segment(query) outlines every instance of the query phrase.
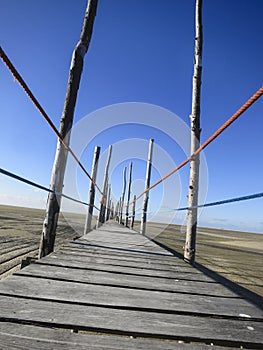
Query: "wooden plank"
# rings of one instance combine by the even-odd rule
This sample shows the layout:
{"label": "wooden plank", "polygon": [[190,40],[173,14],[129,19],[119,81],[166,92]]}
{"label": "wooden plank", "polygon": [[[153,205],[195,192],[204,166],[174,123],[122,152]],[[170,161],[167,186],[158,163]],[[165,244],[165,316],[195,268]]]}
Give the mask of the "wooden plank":
{"label": "wooden plank", "polygon": [[173,256],[172,254],[168,254],[166,251],[154,250],[150,247],[144,246],[142,250],[142,246],[138,247],[139,246],[135,247],[135,246],[131,244],[124,247],[121,246],[121,242],[114,244],[109,243],[111,242],[88,242],[83,240],[81,241],[77,240],[79,241],[73,243],[76,245],[81,246],[88,246],[94,250],[101,250],[105,251],[108,250],[108,252],[121,252],[125,253],[141,255],[142,254],[146,256],[148,255],[152,255],[158,257],[168,258]]}
{"label": "wooden plank", "polygon": [[263,312],[242,299],[216,297],[196,295],[188,295],[180,293],[175,294],[168,292],[137,290],[110,286],[86,285],[85,284],[52,280],[52,286],[50,280],[39,278],[30,278],[23,276],[11,276],[1,283],[0,295],[25,296],[31,298],[39,298],[47,300],[72,302],[81,304],[98,305],[118,307],[125,309],[135,309],[150,310],[159,312],[190,313],[197,315],[224,316],[240,318],[243,314],[252,319],[263,319]]}
{"label": "wooden plank", "polygon": [[95,271],[84,269],[73,269],[69,267],[59,266],[54,266],[42,264],[32,264],[32,265],[16,273],[15,275],[32,276],[45,278],[77,282],[89,284],[97,284],[102,286],[106,285],[113,286],[121,286],[135,289],[164,291],[177,293],[178,292],[191,294],[230,297],[238,297],[237,295],[218,283],[200,282],[196,281],[182,280],[177,279],[173,280],[162,278],[157,279],[151,276],[141,276],[121,274],[111,272]]}
{"label": "wooden plank", "polygon": [[142,269],[146,269],[158,271],[166,271],[168,270],[174,272],[186,272],[198,274],[202,274],[201,272],[194,268],[190,265],[185,263],[184,265],[177,266],[175,259],[174,264],[164,265],[160,263],[152,263],[151,259],[137,261],[131,260],[111,258],[110,256],[104,257],[106,256],[91,256],[72,252],[68,252],[64,250],[52,254],[53,258],[65,258],[76,261],[81,261],[89,266],[90,265],[101,265],[99,264],[111,265],[127,267],[133,267]]}
{"label": "wooden plank", "polygon": [[[0,283],[0,300],[1,304],[0,325],[0,345],[5,344],[6,348],[19,349],[53,349],[95,348],[108,349],[133,348],[140,349],[165,349],[183,347],[187,349],[195,349],[199,346],[204,349],[205,345],[198,345],[197,342],[236,347],[260,348],[262,344],[263,312],[195,269],[186,264],[146,238],[112,222],[107,223],[98,230],[93,231],[79,241],[66,245],[64,249],[53,254],[31,265]],[[92,334],[94,344],[84,342],[81,334],[72,334],[64,329],[122,335],[121,337]],[[154,340],[138,339],[137,343],[125,342],[128,336],[154,338]],[[194,344],[179,344],[174,340],[183,340]],[[12,332],[8,319],[16,326]],[[26,326],[21,323],[30,322],[32,326]],[[173,341],[163,343],[160,338]],[[56,332],[64,335],[58,339]],[[55,330],[51,328],[61,328],[65,331]],[[139,341],[149,341],[148,345]],[[65,339],[64,334],[71,336]],[[105,337],[112,340],[105,341]]]}
{"label": "wooden plank", "polygon": [[[162,250],[157,247],[153,248],[151,244],[147,244],[143,242],[136,245],[133,241],[127,242],[119,240],[119,241],[115,240],[114,242],[105,240],[105,242],[103,239],[94,241],[89,241],[82,239],[83,240],[79,240],[77,244],[88,244],[95,247],[113,250],[115,249],[121,251],[140,253],[149,254],[153,254],[165,256],[170,256],[173,254],[167,254],[169,253],[163,250]],[[106,234],[111,235],[110,231]]]}
{"label": "wooden plank", "polygon": [[67,253],[71,253],[75,255],[83,256],[98,257],[102,256],[107,259],[108,258],[120,260],[130,261],[145,262],[149,260],[152,264],[156,264],[169,267],[170,266],[190,266],[184,261],[177,257],[172,255],[168,256],[157,256],[144,254],[128,253],[117,251],[112,251],[101,249],[94,249],[93,247],[83,246],[77,246],[75,242],[75,244],[68,244],[63,247],[63,252]]}
{"label": "wooden plank", "polygon": [[262,340],[263,326],[262,322],[255,322],[248,319],[240,320],[223,319],[219,318],[195,317],[184,315],[179,315],[160,313],[128,310],[122,310],[110,308],[98,307],[38,300],[0,296],[1,310],[1,319],[7,321],[11,318],[17,322],[27,321],[49,326],[50,327],[59,327],[99,331],[136,336],[150,337],[172,339],[181,339],[198,341],[203,342],[212,342],[216,344],[223,343],[227,345],[256,347],[262,345]]}
{"label": "wooden plank", "polygon": [[[148,339],[119,336],[114,335],[73,333],[68,330],[61,330],[28,325],[10,323],[6,322],[4,323],[0,323],[0,338],[1,350],[30,350],[34,349],[43,350],[84,350],[88,349],[105,350],[121,350],[125,349],[134,350],[143,349],[147,350],[151,349],[158,350],[173,350],[177,349],[188,350],[207,350],[211,349],[210,345],[190,344],[182,344],[175,341],[169,341],[154,339]],[[213,346],[213,350],[229,350],[238,349],[237,347],[233,348],[217,346]]]}
{"label": "wooden plank", "polygon": [[117,222],[111,221],[104,226],[83,236],[78,242],[97,244],[102,244],[111,248],[116,247],[116,248],[121,247],[124,249],[131,249],[139,251],[147,251],[165,254],[169,255],[169,253],[162,248],[155,244],[148,238],[129,229],[122,226],[119,228]]}
{"label": "wooden plank", "polygon": [[178,279],[183,279],[197,281],[209,281],[213,282],[213,280],[201,273],[191,272],[184,272],[177,271],[177,272],[166,270],[168,271],[160,271],[153,269],[148,269],[132,267],[118,266],[118,265],[85,263],[82,259],[78,259],[70,260],[65,257],[58,258],[53,254],[46,259],[41,259],[41,262],[36,262],[36,264],[41,263],[41,264],[62,266],[76,268],[86,268],[87,270],[100,271],[114,272],[122,274],[126,274],[144,276],[151,276],[157,278],[165,278],[173,280]]}
{"label": "wooden plank", "polygon": [[[138,258],[142,258],[146,259],[150,258],[152,260],[167,262],[174,259],[174,255],[163,252],[140,251],[131,249],[123,249],[120,247],[113,247],[102,245],[98,245],[87,242],[88,243],[78,240],[73,242],[69,242],[65,247],[65,249],[81,249],[91,254],[108,254],[114,256],[129,256],[134,258],[134,259]],[[186,264],[182,260],[177,261]]]}

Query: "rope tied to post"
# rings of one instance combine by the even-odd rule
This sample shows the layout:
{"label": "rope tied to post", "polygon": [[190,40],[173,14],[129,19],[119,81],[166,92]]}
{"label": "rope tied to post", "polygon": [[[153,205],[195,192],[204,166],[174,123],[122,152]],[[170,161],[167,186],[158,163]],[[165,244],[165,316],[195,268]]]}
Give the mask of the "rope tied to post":
{"label": "rope tied to post", "polygon": [[0,48],[0,56],[2,60],[6,65],[13,76],[15,81],[18,82],[25,92],[29,98],[30,99],[51,128],[67,151],[71,154],[73,158],[81,169],[94,185],[102,195],[103,193],[98,186],[94,181],[83,165],[70,147],[65,141],[60,133],[52,121],[34,95],[22,77],[16,69],[2,48],[1,46]]}
{"label": "rope tied to post", "polygon": [[203,150],[213,141],[237,119],[255,102],[263,95],[263,87],[259,88],[257,92],[253,95],[234,113],[221,127],[217,129],[215,133],[210,136],[198,149],[180,164],[168,173],[153,184],[146,189],[133,200],[130,204],[131,205],[145,194],[157,186],[179,170],[191,161]]}

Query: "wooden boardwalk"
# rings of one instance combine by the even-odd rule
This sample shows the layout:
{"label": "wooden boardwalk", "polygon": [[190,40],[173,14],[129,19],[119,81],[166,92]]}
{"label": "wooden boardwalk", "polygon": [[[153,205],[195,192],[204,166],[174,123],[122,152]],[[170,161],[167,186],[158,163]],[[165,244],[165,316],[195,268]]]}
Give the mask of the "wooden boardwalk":
{"label": "wooden boardwalk", "polygon": [[213,349],[244,348],[263,349],[263,310],[242,298],[141,235],[127,229],[111,221],[78,240],[66,245],[61,249],[25,268],[0,282],[0,346],[1,350],[24,349],[116,349],[209,349],[213,343]]}

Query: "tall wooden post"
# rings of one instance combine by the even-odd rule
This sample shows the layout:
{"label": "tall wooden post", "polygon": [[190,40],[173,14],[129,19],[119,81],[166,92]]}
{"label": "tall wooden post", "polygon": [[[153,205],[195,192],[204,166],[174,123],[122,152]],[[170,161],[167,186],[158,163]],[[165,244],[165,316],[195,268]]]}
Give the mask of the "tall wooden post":
{"label": "tall wooden post", "polygon": [[[60,133],[67,145],[70,143],[70,136],[78,90],[83,69],[84,57],[88,49],[92,34],[92,32],[97,6],[97,0],[89,0],[87,6],[80,39],[75,48],[73,54],[70,69],[66,96],[60,126]],[[41,237],[39,252],[39,258],[46,256],[54,250],[55,238],[58,219],[60,210],[61,200],[61,195],[63,188],[64,177],[68,153],[68,152],[59,139],[57,144],[57,148],[53,167],[50,185],[50,189],[56,193],[49,193],[47,201],[46,214],[43,225],[43,229]]]}
{"label": "tall wooden post", "polygon": [[[152,138],[149,143],[148,159],[147,166],[146,174],[145,189],[146,190],[149,188],[150,184],[151,175],[152,161],[153,147],[154,141]],[[149,192],[147,191],[144,195],[143,205],[142,212],[141,222],[140,233],[144,235],[145,235],[146,231],[147,211],[148,206]]]}
{"label": "tall wooden post", "polygon": [[121,204],[122,198],[121,196],[119,200],[118,215],[118,222],[120,223],[121,209]]}
{"label": "tall wooden post", "polygon": [[[91,181],[90,180],[89,198],[89,202],[88,200],[89,205],[87,213],[86,221],[85,225],[84,234],[86,234],[91,231],[91,226],[93,213],[95,197],[95,187],[93,182]],[[95,147],[95,148],[93,160],[91,178],[92,178],[94,182],[96,182],[98,165],[99,158],[100,152],[100,148],[99,146]]]}
{"label": "tall wooden post", "polygon": [[110,219],[113,219],[114,217],[114,204],[112,200],[111,205],[111,210],[110,215]]}
{"label": "tall wooden post", "polygon": [[[200,145],[200,103],[201,85],[202,63],[202,47],[203,43],[202,24],[202,0],[196,0],[196,30],[195,45],[194,68],[192,96],[192,112],[190,117],[191,119],[191,154],[193,154]],[[196,241],[197,219],[197,208],[188,209],[186,240],[184,254],[184,259],[191,264],[193,264],[195,260]],[[190,163],[190,176],[188,196],[188,207],[193,207],[198,205],[199,168],[200,158],[199,160],[199,154],[193,158]]]}
{"label": "tall wooden post", "polygon": [[119,223],[122,224],[123,222],[122,218],[123,218],[124,199],[125,198],[126,186],[126,176],[127,168],[125,167],[123,171],[123,189],[120,205],[120,212]]}
{"label": "tall wooden post", "polygon": [[130,229],[133,229],[134,225],[135,216],[136,200],[136,195],[134,195],[133,201],[132,214],[130,224]]}
{"label": "tall wooden post", "polygon": [[119,216],[119,206],[120,202],[119,201],[116,203],[115,212],[115,217],[116,221],[119,221],[118,214]]}
{"label": "tall wooden post", "polygon": [[100,212],[98,216],[97,227],[100,227],[105,221],[105,216],[107,200],[106,195],[107,197],[107,190],[108,178],[108,174],[110,163],[112,151],[112,145],[110,145],[109,148],[108,152],[108,156],[105,168],[103,186],[103,192],[100,209]]}
{"label": "tall wooden post", "polygon": [[129,174],[128,190],[127,197],[126,212],[125,225],[126,227],[130,226],[128,225],[129,221],[129,205],[131,189],[132,175],[132,168],[133,164],[132,162],[130,163]]}
{"label": "tall wooden post", "polygon": [[108,191],[108,195],[106,209],[106,220],[108,221],[110,217],[111,205],[111,186],[109,183]]}

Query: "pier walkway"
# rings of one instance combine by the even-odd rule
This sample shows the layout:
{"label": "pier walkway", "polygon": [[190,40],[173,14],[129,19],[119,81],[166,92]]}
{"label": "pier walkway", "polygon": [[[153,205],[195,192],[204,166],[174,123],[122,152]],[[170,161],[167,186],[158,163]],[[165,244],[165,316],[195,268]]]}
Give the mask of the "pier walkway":
{"label": "pier walkway", "polygon": [[209,349],[213,344],[213,349],[243,348],[256,349],[263,349],[263,310],[228,289],[143,236],[120,225],[113,221],[109,221],[100,228],[91,232],[76,241],[67,244],[57,251],[10,276],[0,282],[0,346],[1,350],[24,349],[36,349],[40,350],[55,349],[165,349]]}

